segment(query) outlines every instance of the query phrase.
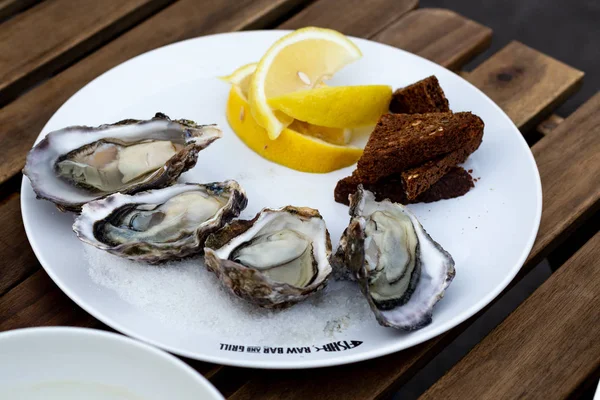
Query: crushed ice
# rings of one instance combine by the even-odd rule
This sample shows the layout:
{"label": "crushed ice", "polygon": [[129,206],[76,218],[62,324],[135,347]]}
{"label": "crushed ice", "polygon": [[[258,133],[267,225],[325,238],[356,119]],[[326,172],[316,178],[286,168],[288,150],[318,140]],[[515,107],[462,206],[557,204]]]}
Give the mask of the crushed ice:
{"label": "crushed ice", "polygon": [[201,333],[209,333],[229,339],[239,339],[258,344],[268,343],[282,346],[287,343],[308,344],[364,324],[377,324],[367,303],[357,286],[350,282],[336,282],[331,280],[327,288],[303,302],[285,310],[267,310],[249,304],[227,292],[213,274],[206,270],[201,257],[197,257],[154,266],[122,259],[89,246],[84,246],[90,276],[94,282],[103,287],[115,291],[121,298],[135,307],[174,328]]}

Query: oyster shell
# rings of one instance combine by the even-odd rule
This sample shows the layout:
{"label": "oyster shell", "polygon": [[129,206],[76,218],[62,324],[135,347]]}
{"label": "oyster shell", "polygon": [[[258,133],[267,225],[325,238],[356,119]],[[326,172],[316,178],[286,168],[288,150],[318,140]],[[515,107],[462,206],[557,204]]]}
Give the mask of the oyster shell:
{"label": "oyster shell", "polygon": [[62,210],[79,211],[82,205],[88,202],[117,192],[130,193],[172,185],[180,174],[193,167],[197,160],[197,153],[222,136],[220,129],[214,125],[199,125],[187,120],[173,120],[158,112],[153,119],[144,121],[130,119],[97,127],[75,126],[51,132],[29,152],[23,172],[29,179],[37,197],[52,201]]}
{"label": "oyster shell", "polygon": [[443,297],[445,290],[455,275],[454,262],[450,254],[429,236],[413,214],[406,207],[388,200],[380,202],[375,201],[375,196],[360,185],[356,194],[351,196],[350,209],[351,220],[340,241],[340,245],[332,259],[332,263],[336,269],[342,268],[353,279],[357,281],[380,325],[410,331],[419,329],[431,323],[433,306]]}
{"label": "oyster shell", "polygon": [[324,287],[332,269],[328,260],[331,250],[331,242],[323,218],[316,209],[287,206],[280,209],[263,209],[252,221],[237,220],[210,236],[206,241],[205,256],[206,265],[232,293],[250,302],[266,308],[281,308],[291,306]]}
{"label": "oyster shell", "polygon": [[73,230],[82,241],[113,254],[133,260],[154,263],[185,257],[203,251],[204,243],[208,235],[217,230],[239,214],[247,206],[247,199],[244,191],[235,180],[220,183],[198,184],[189,183],[174,185],[166,188],[147,191],[131,195],[117,193],[102,199],[93,201],[84,205],[73,226]]}

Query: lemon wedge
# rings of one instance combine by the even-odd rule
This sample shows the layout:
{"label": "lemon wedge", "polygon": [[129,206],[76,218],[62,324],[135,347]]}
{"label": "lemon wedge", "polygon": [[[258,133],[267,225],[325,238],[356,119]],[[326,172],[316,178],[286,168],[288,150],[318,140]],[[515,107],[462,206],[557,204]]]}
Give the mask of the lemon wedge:
{"label": "lemon wedge", "polygon": [[[302,172],[323,173],[330,172],[356,163],[363,150],[355,147],[335,145],[314,137],[308,136],[294,130],[285,128],[281,131],[277,140],[271,140],[266,130],[255,121],[250,111],[250,106],[240,87],[232,85],[227,103],[226,114],[229,124],[238,137],[251,149],[263,157],[277,163]],[[318,127],[309,129],[318,130]]]}
{"label": "lemon wedge", "polygon": [[297,132],[317,138],[336,145],[345,145],[350,142],[352,135],[351,129],[339,128],[333,128],[314,125],[303,121],[295,120],[289,125],[288,128]]}
{"label": "lemon wedge", "polygon": [[352,128],[373,125],[377,122],[381,115],[387,112],[392,94],[391,86],[381,85],[365,85],[363,86],[325,87],[285,94],[268,100],[270,106],[298,120],[321,126],[333,128]]}
{"label": "lemon wedge", "polygon": [[257,63],[250,63],[240,67],[235,70],[232,74],[218,78],[231,84],[239,87],[244,95],[247,96],[248,89],[252,75],[256,69]]}
{"label": "lemon wedge", "polygon": [[284,113],[273,110],[268,103],[268,99],[301,90],[311,89],[321,86],[322,82],[330,78],[333,74],[346,65],[360,58],[362,54],[358,47],[342,34],[336,31],[322,28],[309,27],[297,30],[282,37],[269,48],[258,63],[249,83],[248,98],[252,114],[259,125],[266,129],[268,136],[271,140],[277,139],[284,129],[292,123],[293,118]]}
{"label": "lemon wedge", "polygon": [[[307,135],[312,136],[333,144],[342,145],[350,143],[352,133],[351,129],[343,128],[332,128],[321,126],[316,126],[306,122],[294,120],[289,127],[297,132]],[[252,75],[255,71],[257,63],[251,63],[240,67],[231,74],[219,78],[222,80],[238,87],[244,98],[247,98],[248,92],[248,86]],[[326,86],[322,82],[320,87]]]}

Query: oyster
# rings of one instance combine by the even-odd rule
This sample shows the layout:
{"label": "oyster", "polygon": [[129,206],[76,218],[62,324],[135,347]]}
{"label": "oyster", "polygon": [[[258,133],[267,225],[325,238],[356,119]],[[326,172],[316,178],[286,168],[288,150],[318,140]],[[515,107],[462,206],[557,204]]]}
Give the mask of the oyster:
{"label": "oyster", "polygon": [[281,308],[291,306],[324,287],[332,269],[328,260],[331,250],[330,238],[323,219],[318,210],[288,206],[280,209],[264,209],[251,221],[237,220],[210,236],[206,241],[205,256],[206,265],[232,293],[248,301],[267,308]]}
{"label": "oyster", "polygon": [[117,192],[130,193],[168,186],[176,181],[180,174],[193,167],[197,160],[197,153],[222,136],[220,129],[214,125],[199,125],[187,120],[173,120],[158,112],[152,120],[125,120],[113,124],[96,127],[74,126],[51,132],[29,152],[23,172],[29,179],[37,197],[53,201],[60,210],[79,211],[82,205],[88,202]]}
{"label": "oyster", "polygon": [[356,194],[351,197],[350,209],[351,221],[341,238],[339,247],[331,260],[335,268],[344,268],[351,278],[357,281],[380,325],[410,331],[419,329],[431,323],[433,306],[443,297],[445,290],[455,275],[454,262],[450,254],[429,236],[413,214],[406,207],[388,200],[380,202],[375,201],[375,196],[360,185]]}
{"label": "oyster", "polygon": [[117,193],[102,199],[93,201],[84,205],[73,226],[73,230],[82,241],[113,254],[133,260],[153,263],[185,257],[203,251],[204,242],[208,235],[217,230],[239,214],[247,206],[247,199],[244,191],[234,180],[221,183],[199,184],[188,183],[175,185],[165,188],[146,191],[131,195]]}

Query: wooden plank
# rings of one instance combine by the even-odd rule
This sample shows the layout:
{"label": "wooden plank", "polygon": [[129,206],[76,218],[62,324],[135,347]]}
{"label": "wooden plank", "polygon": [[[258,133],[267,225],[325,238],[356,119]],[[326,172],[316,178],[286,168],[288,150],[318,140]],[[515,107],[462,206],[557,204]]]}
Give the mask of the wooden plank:
{"label": "wooden plank", "polygon": [[555,114],[552,114],[547,118],[537,125],[536,130],[544,135],[548,134],[559,126],[565,119]]}
{"label": "wooden plank", "polygon": [[462,399],[466,398],[487,399],[557,399],[566,398],[600,367],[600,269],[597,262],[600,257],[600,233],[598,233],[510,315],[443,377],[424,394],[420,399]]}
{"label": "wooden plank", "polygon": [[19,200],[19,196],[15,193],[0,203],[0,245],[2,249],[0,256],[0,296],[2,296],[16,284],[21,281],[40,267],[37,260],[31,249],[26,237],[21,217]]}
{"label": "wooden plank", "polygon": [[533,264],[540,261],[559,245],[581,222],[598,209],[600,204],[600,123],[600,92],[599,92],[536,144],[532,148],[541,177],[543,192],[543,210],[539,233],[528,261]]}
{"label": "wooden plank", "polygon": [[[564,121],[565,119],[555,114],[552,114],[543,120],[537,125],[536,130],[539,134],[544,135],[555,129],[558,125]],[[469,80],[470,72],[462,70],[456,72],[465,79]]]}
{"label": "wooden plank", "polygon": [[0,21],[12,16],[25,9],[33,5],[42,1],[43,0],[0,0]]}
{"label": "wooden plank", "polygon": [[370,0],[367,7],[363,0],[346,0],[342,2],[338,0],[321,0],[315,2],[278,27],[282,29],[296,29],[307,26],[318,26],[337,30],[347,35],[362,37],[370,37],[377,33],[409,11],[415,9],[418,5],[418,0]]}
{"label": "wooden plank", "polygon": [[45,78],[82,55],[106,41],[116,34],[134,25],[174,0],[106,0],[102,1],[92,0],[48,0],[0,25],[0,105],[4,105],[13,97],[38,81]]}
{"label": "wooden plank", "polygon": [[43,126],[60,105],[87,83],[105,71],[135,56],[160,46],[201,35],[238,30],[249,27],[258,28],[267,26],[292,8],[308,0],[248,0],[243,3],[231,0],[226,2],[222,1],[203,2],[201,7],[196,0],[180,0],[121,36],[56,76],[23,95],[0,110],[0,124],[3,128],[0,135],[0,184],[19,171],[23,166],[26,155]]}
{"label": "wooden plank", "polygon": [[35,326],[52,326],[63,325],[89,327],[96,327],[100,323],[76,305],[57,287],[43,270],[39,270],[0,298],[0,331]]}
{"label": "wooden plank", "polygon": [[[541,171],[544,202],[544,212],[536,243],[526,263],[523,267],[521,276],[532,268],[573,229],[600,205],[600,178],[597,172],[600,168],[600,94],[597,94],[555,130],[535,145],[533,151]],[[331,369],[325,375],[319,370],[292,372],[285,371],[258,377],[245,385],[230,398],[237,400],[243,400],[255,398],[272,399],[283,397],[288,399],[319,398],[372,399],[382,397],[398,385],[406,381],[428,361],[435,356],[444,345],[467,327],[477,317],[474,317],[449,332],[416,347],[375,360]]]}
{"label": "wooden plank", "polygon": [[492,34],[491,29],[449,10],[429,8],[424,8],[410,13],[393,24],[372,39],[377,41],[398,47],[421,56],[453,70],[458,69],[490,45]]}
{"label": "wooden plank", "polygon": [[521,43],[513,41],[479,66],[468,75],[468,80],[490,96],[511,118],[518,127],[525,132],[532,128],[547,116],[560,104],[579,88],[584,74],[580,71],[528,47]]}

